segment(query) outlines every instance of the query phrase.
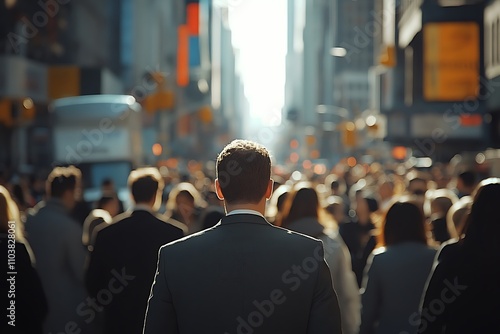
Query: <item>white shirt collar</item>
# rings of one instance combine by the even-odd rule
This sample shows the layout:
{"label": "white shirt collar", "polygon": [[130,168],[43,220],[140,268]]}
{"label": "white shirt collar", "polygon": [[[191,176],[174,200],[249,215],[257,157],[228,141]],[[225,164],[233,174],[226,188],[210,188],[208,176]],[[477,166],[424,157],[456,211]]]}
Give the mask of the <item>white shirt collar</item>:
{"label": "white shirt collar", "polygon": [[236,210],[230,211],[228,214],[227,212],[227,216],[237,214],[249,214],[256,215],[260,216],[265,219],[265,217],[259,212],[254,210],[242,209],[238,209]]}

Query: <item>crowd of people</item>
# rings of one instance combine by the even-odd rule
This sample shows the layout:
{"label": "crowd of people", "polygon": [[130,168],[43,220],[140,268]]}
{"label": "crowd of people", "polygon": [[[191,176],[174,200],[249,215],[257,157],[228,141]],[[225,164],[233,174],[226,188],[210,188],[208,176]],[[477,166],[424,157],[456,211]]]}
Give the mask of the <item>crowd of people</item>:
{"label": "crowd of people", "polygon": [[[128,185],[133,204],[130,208],[124,207],[110,178],[102,180],[102,197],[93,204],[82,201],[82,173],[74,166],[54,168],[45,180],[13,184],[4,180],[0,186],[0,244],[6,262],[1,277],[5,298],[4,311],[15,301],[15,326],[4,320],[2,333],[185,333],[226,331],[227,318],[231,318],[237,333],[417,333],[480,333],[500,332],[496,316],[500,310],[500,269],[495,264],[500,258],[500,224],[495,212],[500,199],[500,179],[467,170],[449,171],[444,164],[428,170],[376,164],[349,167],[339,164],[328,173],[319,175],[310,170],[272,169],[266,149],[252,142],[236,141],[227,146],[216,161],[216,169],[183,174],[173,169],[162,173],[155,167],[138,168],[129,174]],[[321,240],[321,252],[325,265],[319,264],[302,276],[294,265],[307,266],[301,257],[317,245],[309,240]],[[15,272],[15,299],[9,297],[9,272]],[[293,282],[300,293],[279,296],[278,292],[289,291]],[[317,273],[316,286],[304,277]],[[10,248],[15,256],[15,262],[7,261]],[[287,268],[295,268],[291,273],[299,276],[287,275]],[[268,226],[274,229],[256,229],[255,226]],[[299,321],[305,315],[310,325]],[[193,317],[204,320],[196,324]],[[286,236],[276,231],[289,231]],[[271,289],[264,295],[264,287]],[[252,307],[260,311],[252,314]]]}

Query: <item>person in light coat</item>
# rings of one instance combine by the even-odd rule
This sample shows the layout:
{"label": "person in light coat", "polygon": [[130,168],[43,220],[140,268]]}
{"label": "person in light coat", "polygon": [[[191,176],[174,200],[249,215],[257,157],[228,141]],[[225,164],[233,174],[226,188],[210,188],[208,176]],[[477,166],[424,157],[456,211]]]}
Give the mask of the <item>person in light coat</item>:
{"label": "person in light coat", "polygon": [[283,220],[279,223],[282,227],[310,236],[320,239],[323,243],[325,252],[325,259],[329,267],[333,283],[334,288],[338,296],[339,304],[341,310],[342,328],[344,334],[358,333],[360,321],[360,312],[361,304],[359,290],[355,275],[352,269],[350,254],[348,249],[338,232],[331,229],[327,229],[320,223],[324,213],[321,208],[318,195],[315,189],[307,182],[300,182],[294,186],[292,190],[285,200],[283,211]]}

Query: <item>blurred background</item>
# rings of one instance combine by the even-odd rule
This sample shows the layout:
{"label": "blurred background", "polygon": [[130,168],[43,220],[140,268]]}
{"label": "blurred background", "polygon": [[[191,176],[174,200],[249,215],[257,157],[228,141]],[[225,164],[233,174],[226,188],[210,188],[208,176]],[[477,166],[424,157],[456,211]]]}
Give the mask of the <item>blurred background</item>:
{"label": "blurred background", "polygon": [[233,138],[254,139],[270,148],[275,164],[286,170],[306,170],[323,175],[340,163],[353,167],[358,164],[401,163],[407,167],[430,168],[439,163],[465,164],[486,174],[498,174],[500,138],[500,0],[85,0],[1,0],[0,6],[0,167],[2,178],[41,174],[58,164],[76,164],[96,186],[105,174],[127,175],[131,168],[144,165],[190,170],[215,159],[218,152]]}

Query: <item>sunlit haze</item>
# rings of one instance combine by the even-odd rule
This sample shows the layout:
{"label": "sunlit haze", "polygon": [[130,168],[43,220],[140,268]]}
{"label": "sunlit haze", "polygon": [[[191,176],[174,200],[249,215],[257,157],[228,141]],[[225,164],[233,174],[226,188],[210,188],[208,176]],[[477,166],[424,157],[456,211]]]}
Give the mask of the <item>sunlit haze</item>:
{"label": "sunlit haze", "polygon": [[270,126],[281,124],[281,111],[284,101],[285,69],[285,61],[287,46],[287,0],[242,0],[240,1],[232,1],[233,5],[229,7],[229,23],[232,31],[233,45],[238,51],[237,70],[243,78],[245,94],[249,102],[250,113],[253,121]]}

